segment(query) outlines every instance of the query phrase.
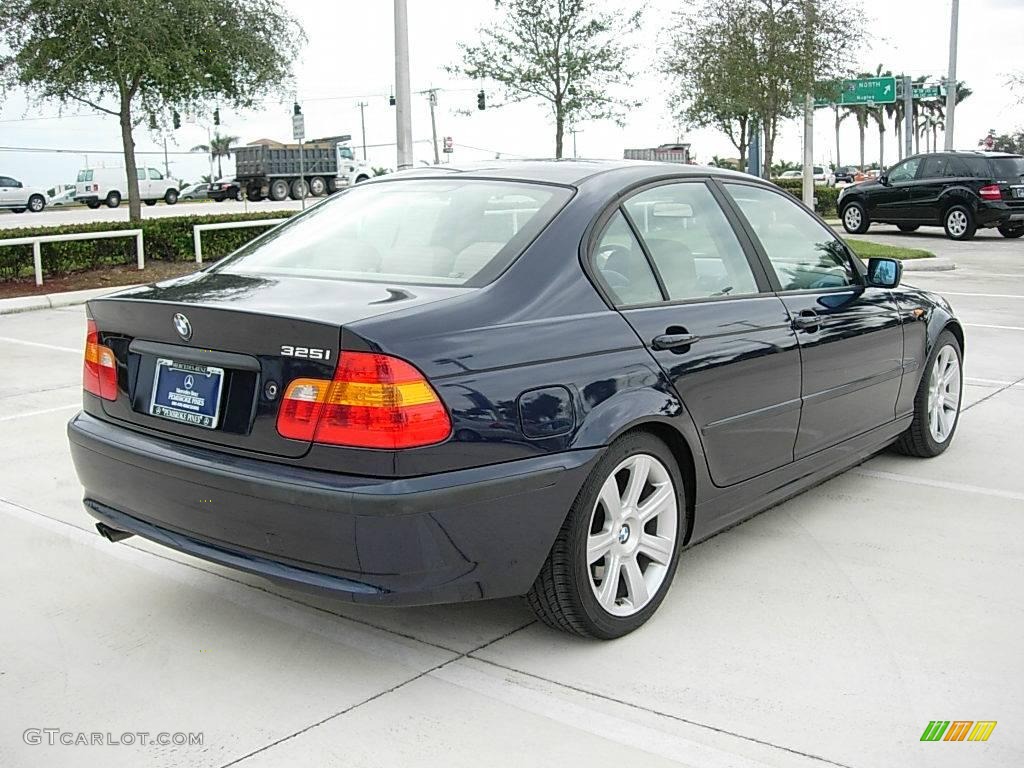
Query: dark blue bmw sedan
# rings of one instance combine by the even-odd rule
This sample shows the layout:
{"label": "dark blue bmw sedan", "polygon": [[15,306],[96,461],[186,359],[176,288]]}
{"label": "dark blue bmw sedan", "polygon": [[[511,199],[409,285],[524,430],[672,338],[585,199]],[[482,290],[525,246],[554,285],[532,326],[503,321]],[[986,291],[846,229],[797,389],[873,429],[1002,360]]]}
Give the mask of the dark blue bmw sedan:
{"label": "dark blue bmw sedan", "polygon": [[425,169],[376,180],[339,193],[196,274],[90,301],[84,368],[84,407],[67,428],[87,508],[108,540],[137,535],[204,559],[357,602],[407,605],[524,595],[543,622],[598,639],[619,637],[644,623],[665,599],[682,550],[892,445],[923,458],[943,452],[954,436],[960,407],[963,330],[943,298],[901,284],[901,264],[880,258],[864,265],[823,222],[785,192],[751,177],[716,169],[621,162],[539,161]]}

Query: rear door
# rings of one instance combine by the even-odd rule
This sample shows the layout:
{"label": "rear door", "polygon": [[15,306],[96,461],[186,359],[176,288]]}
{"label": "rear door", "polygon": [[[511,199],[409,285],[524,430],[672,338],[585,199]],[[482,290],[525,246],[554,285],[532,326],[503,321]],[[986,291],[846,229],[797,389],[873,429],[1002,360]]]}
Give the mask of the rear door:
{"label": "rear door", "polygon": [[955,181],[955,175],[951,166],[951,155],[933,154],[924,158],[916,179],[909,183],[910,193],[910,205],[908,216],[911,220],[930,223],[940,223],[942,218],[941,204],[940,199],[945,188]]}
{"label": "rear door", "polygon": [[769,293],[766,273],[744,248],[721,203],[721,192],[700,178],[657,185],[636,193],[610,215],[592,257],[595,273],[610,297],[672,382],[699,431],[713,480],[719,487],[737,483],[791,462],[799,419],[800,395],[800,362],[797,342],[783,303]]}
{"label": "rear door", "polygon": [[747,222],[775,288],[793,320],[802,358],[802,411],[795,451],[797,459],[894,420],[902,373],[903,333],[899,312],[891,291],[867,286],[844,243],[791,197],[759,186],[731,182],[724,185]]}

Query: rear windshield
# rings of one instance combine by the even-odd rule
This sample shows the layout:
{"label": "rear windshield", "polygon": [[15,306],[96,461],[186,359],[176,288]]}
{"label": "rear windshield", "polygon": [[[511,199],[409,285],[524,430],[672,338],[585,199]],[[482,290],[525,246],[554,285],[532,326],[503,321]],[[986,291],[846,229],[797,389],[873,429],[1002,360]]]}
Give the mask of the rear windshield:
{"label": "rear windshield", "polygon": [[81,170],[78,175],[77,182],[88,182],[93,180],[93,172],[90,168],[90,170]]}
{"label": "rear windshield", "polygon": [[990,159],[996,179],[1002,181],[1008,180],[1015,182],[1019,182],[1024,174],[1024,157],[1002,157]]}
{"label": "rear windshield", "polygon": [[272,274],[396,283],[451,285],[478,285],[493,279],[542,229],[572,194],[568,189],[548,185],[465,179],[431,178],[361,184],[331,198],[245,246],[215,268],[219,271],[242,274]]}

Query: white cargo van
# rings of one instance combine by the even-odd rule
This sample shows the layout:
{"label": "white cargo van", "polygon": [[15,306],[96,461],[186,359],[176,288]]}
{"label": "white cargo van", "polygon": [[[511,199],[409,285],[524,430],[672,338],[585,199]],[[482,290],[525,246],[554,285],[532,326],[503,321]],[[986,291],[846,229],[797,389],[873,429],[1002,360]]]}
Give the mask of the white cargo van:
{"label": "white cargo van", "polygon": [[[105,203],[109,208],[116,208],[128,195],[126,174],[124,168],[96,168],[81,170],[77,176],[75,199],[94,209]],[[167,178],[156,168],[139,167],[137,171],[140,197],[147,205],[155,205],[157,201],[162,199],[168,204],[176,204],[178,197],[178,185],[176,180]]]}

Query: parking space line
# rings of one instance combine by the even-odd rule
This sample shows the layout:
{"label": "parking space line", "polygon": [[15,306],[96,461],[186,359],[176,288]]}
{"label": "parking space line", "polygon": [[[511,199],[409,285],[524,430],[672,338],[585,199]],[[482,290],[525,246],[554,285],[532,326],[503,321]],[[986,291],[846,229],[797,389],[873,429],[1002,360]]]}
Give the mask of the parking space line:
{"label": "parking space line", "polygon": [[8,337],[0,337],[0,342],[19,344],[35,347],[78,354],[83,355],[83,348],[71,348],[62,346],[24,340]]}
{"label": "parking space line", "polygon": [[81,401],[76,403],[68,404],[51,408],[4,416],[0,416],[0,422],[4,422],[9,421],[57,412],[74,408],[80,408],[82,405]]}
{"label": "parking space line", "polygon": [[1024,331],[1024,327],[986,324],[970,323],[963,323],[967,327],[993,329],[1019,331]]}
{"label": "parking space line", "polygon": [[853,473],[868,477],[936,488],[940,488],[1019,501],[1024,501],[1024,493],[997,489],[992,489],[980,486],[887,472],[883,471],[866,469],[855,469]]}
{"label": "parking space line", "polygon": [[942,295],[969,297],[998,298],[1019,299],[1024,299],[1024,295],[1006,294],[977,293],[971,292],[955,292],[942,290]]}
{"label": "parking space line", "polygon": [[966,377],[964,381],[969,385],[993,386],[1006,387],[1024,387],[1024,385],[1019,381],[1012,381],[996,380],[981,378]]}

